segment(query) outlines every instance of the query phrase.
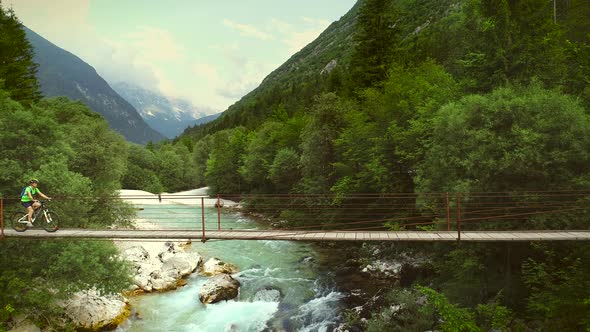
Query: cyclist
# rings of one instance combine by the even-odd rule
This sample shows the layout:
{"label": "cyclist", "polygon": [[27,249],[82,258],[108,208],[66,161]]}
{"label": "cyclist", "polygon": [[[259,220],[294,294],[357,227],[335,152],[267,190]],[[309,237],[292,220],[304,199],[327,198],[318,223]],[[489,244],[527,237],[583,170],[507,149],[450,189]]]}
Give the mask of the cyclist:
{"label": "cyclist", "polygon": [[42,193],[37,187],[38,185],[38,179],[31,179],[28,185],[24,190],[23,194],[21,197],[21,203],[28,211],[28,221],[27,226],[32,228],[32,217],[34,210],[40,207],[42,205],[38,201],[34,199],[34,195],[37,194],[42,197],[49,200],[50,198]]}

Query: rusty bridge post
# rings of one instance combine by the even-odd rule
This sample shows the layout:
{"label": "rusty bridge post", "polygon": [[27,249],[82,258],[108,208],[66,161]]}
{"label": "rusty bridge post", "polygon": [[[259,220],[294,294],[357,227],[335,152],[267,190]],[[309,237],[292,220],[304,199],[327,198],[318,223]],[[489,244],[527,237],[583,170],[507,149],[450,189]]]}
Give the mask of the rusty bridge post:
{"label": "rusty bridge post", "polygon": [[218,194],[217,197],[217,208],[218,216],[217,214],[218,218],[218,230],[221,230],[220,217],[220,206],[221,208],[220,201],[220,194]]}
{"label": "rusty bridge post", "polygon": [[0,197],[0,239],[3,239],[4,237],[4,214],[3,199],[4,198]]}
{"label": "rusty bridge post", "polygon": [[446,192],[446,210],[447,226],[447,230],[449,231],[451,230],[450,219],[450,215],[449,198],[449,194],[450,193]]}
{"label": "rusty bridge post", "polygon": [[204,197],[201,197],[201,202],[202,220],[202,240],[201,240],[203,243],[206,242],[205,224],[205,220],[204,203]]}
{"label": "rusty bridge post", "polygon": [[461,239],[461,213],[460,200],[460,196],[461,195],[457,194],[457,241],[460,241]]}

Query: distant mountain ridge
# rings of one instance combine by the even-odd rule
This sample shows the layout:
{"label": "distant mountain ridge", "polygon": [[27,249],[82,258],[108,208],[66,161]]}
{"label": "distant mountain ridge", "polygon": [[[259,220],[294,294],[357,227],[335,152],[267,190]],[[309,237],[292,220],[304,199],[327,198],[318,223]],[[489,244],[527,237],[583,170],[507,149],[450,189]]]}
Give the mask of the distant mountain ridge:
{"label": "distant mountain ridge", "polygon": [[148,90],[128,82],[111,83],[112,88],[116,91],[132,105],[133,105],[145,121],[153,128],[169,138],[173,138],[179,135],[188,127],[214,120],[219,116],[219,114],[207,115],[211,113],[199,109],[190,102],[186,100],[178,98],[170,98],[156,92]]}
{"label": "distant mountain ridge", "polygon": [[118,132],[131,142],[142,144],[161,141],[166,138],[148,125],[133,106],[113,90],[105,80],[99,76],[94,68],[73,54],[55,45],[29,29],[25,27],[27,37],[35,51],[34,61],[39,64],[37,78],[41,86],[41,91],[45,97],[66,96],[73,100],[79,100],[96,112],[102,115],[113,129]]}

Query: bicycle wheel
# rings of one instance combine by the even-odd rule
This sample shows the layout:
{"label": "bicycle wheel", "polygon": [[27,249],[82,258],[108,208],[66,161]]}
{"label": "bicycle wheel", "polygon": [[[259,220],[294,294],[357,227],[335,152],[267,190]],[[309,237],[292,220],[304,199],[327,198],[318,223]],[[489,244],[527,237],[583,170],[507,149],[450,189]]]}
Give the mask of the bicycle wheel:
{"label": "bicycle wheel", "polygon": [[58,215],[55,213],[50,211],[46,211],[41,217],[41,224],[44,229],[48,232],[54,232],[59,228]]}
{"label": "bicycle wheel", "polygon": [[10,218],[11,224],[11,225],[14,230],[18,232],[23,232],[28,228],[26,222],[28,221],[27,214],[22,212],[13,212]]}

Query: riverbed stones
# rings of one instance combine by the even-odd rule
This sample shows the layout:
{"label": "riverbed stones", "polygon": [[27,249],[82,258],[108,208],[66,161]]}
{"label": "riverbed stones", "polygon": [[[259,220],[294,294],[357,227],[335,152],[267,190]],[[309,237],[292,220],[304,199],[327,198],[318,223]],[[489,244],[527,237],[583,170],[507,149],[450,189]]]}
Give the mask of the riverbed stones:
{"label": "riverbed stones", "polygon": [[119,295],[102,295],[94,289],[82,291],[76,293],[68,300],[62,303],[66,313],[77,327],[84,329],[93,330],[113,329],[128,317],[130,313],[130,307],[126,298]]}
{"label": "riverbed stones", "polygon": [[141,246],[137,245],[126,249],[123,251],[122,255],[127,261],[134,262],[140,262],[145,261],[150,258],[148,257],[150,256],[147,250]]}
{"label": "riverbed stones", "polygon": [[212,258],[205,262],[203,266],[202,274],[206,276],[212,276],[220,274],[233,274],[239,271],[238,267],[232,264],[226,263],[222,261],[217,258]]}
{"label": "riverbed stones", "polygon": [[182,283],[178,282],[184,277],[196,271],[202,264],[202,259],[199,254],[190,252],[184,252],[183,249],[172,242],[167,242],[157,248],[151,248],[153,253],[148,252],[144,247],[140,245],[129,248],[123,251],[122,256],[125,260],[131,262],[135,272],[132,290],[139,289],[144,292],[163,291],[175,289]]}
{"label": "riverbed stones", "polygon": [[33,322],[28,319],[26,315],[16,315],[18,316],[12,318],[12,324],[9,324],[8,332],[41,332],[41,329],[35,325],[34,324]]}
{"label": "riverbed stones", "polygon": [[233,299],[238,296],[239,289],[240,283],[229,275],[227,274],[219,274],[210,278],[202,287],[199,293],[199,298],[201,302],[205,304],[209,304],[216,303],[223,300],[229,300]]}
{"label": "riverbed stones", "polygon": [[390,278],[399,279],[403,264],[397,261],[385,261],[377,260],[367,265],[363,268],[362,272],[367,273],[374,277],[383,278]]}
{"label": "riverbed stones", "polygon": [[283,296],[280,290],[272,287],[267,287],[257,291],[253,298],[253,301],[274,302],[280,302]]}

